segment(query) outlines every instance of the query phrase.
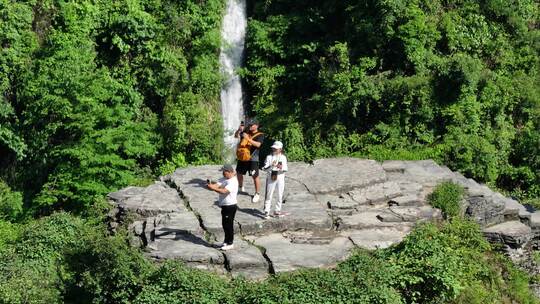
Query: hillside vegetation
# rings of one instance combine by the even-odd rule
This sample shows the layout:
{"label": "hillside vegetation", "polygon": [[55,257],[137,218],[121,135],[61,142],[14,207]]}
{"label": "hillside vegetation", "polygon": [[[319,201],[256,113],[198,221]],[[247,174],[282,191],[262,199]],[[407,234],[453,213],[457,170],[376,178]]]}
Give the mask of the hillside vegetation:
{"label": "hillside vegetation", "polygon": [[[140,249],[129,247],[124,229],[112,236],[107,229],[105,194],[126,186],[144,184],[181,166],[221,162],[222,136],[219,96],[222,79],[219,70],[220,27],[225,0],[0,0],[0,303],[424,303],[537,303],[528,286],[540,279],[526,275],[488,244],[476,224],[460,218],[455,211],[463,189],[443,185],[431,198],[446,213],[448,221],[420,225],[398,246],[372,252],[359,251],[332,270],[315,269],[277,275],[261,283],[226,278],[189,268],[176,261],[157,264],[144,257]],[[266,134],[283,140],[290,160],[310,160],[321,157],[347,155],[380,159],[433,159],[478,180],[502,188],[526,201],[540,198],[540,54],[539,4],[535,0],[429,1],[374,0],[370,1],[268,0],[250,2],[244,76],[249,115],[258,117]]]}
{"label": "hillside vegetation", "polygon": [[135,184],[156,173],[190,163],[214,162],[220,158],[222,129],[219,111],[219,92],[221,84],[218,61],[221,17],[224,5],[222,0],[187,1],[124,0],[120,1],[0,0],[0,42],[2,49],[0,56],[0,176],[11,188],[22,192],[27,209],[39,214],[58,209],[83,211],[109,192],[130,184]]}
{"label": "hillside vegetation", "polygon": [[244,71],[252,108],[271,134],[284,140],[289,156],[299,160],[350,154],[380,159],[419,159],[432,158],[470,177],[507,189],[522,198],[539,198],[540,192],[540,30],[538,2],[533,0],[446,0],[423,1],[381,0],[355,1],[272,0],[252,2],[247,41],[247,65]]}

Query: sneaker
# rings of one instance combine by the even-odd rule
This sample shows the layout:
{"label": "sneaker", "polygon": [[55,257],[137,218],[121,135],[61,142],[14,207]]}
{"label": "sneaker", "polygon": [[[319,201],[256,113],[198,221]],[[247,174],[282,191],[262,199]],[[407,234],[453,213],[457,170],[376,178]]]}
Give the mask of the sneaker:
{"label": "sneaker", "polygon": [[242,187],[241,185],[240,192],[245,193],[245,189],[243,185]]}
{"label": "sneaker", "polygon": [[258,193],[255,193],[255,194],[252,199],[253,204],[254,203],[257,203],[259,201],[260,197]]}
{"label": "sneaker", "polygon": [[225,244],[221,247],[220,246],[220,250],[225,251],[229,250],[234,249],[234,245],[232,244],[229,245]]}
{"label": "sneaker", "polygon": [[280,217],[284,215],[283,213],[279,211],[275,211],[273,214],[273,217]]}
{"label": "sneaker", "polygon": [[264,212],[264,219],[270,219],[270,213],[268,212]]}

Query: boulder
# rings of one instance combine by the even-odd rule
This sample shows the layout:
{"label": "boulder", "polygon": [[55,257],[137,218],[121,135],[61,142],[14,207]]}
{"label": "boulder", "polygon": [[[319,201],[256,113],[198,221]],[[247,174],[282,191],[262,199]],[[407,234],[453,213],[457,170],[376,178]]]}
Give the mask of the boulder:
{"label": "boulder", "polygon": [[487,239],[491,242],[497,243],[501,243],[507,245],[511,248],[518,248],[522,247],[531,241],[533,235],[532,231],[530,227],[524,224],[519,221],[509,221],[486,228],[483,231]]}

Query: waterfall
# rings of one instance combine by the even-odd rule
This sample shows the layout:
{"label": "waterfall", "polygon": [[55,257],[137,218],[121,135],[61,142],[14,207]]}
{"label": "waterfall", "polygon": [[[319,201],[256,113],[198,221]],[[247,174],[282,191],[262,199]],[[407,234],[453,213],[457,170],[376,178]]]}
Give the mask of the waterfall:
{"label": "waterfall", "polygon": [[227,0],[226,11],[223,20],[221,33],[222,39],[220,58],[221,71],[225,78],[223,86],[221,90],[221,110],[223,119],[224,131],[224,142],[225,148],[223,157],[225,161],[231,162],[236,158],[234,153],[238,140],[234,138],[234,133],[243,118],[244,113],[243,106],[243,95],[240,77],[235,71],[241,66],[243,60],[244,42],[247,22],[246,15],[246,0]]}

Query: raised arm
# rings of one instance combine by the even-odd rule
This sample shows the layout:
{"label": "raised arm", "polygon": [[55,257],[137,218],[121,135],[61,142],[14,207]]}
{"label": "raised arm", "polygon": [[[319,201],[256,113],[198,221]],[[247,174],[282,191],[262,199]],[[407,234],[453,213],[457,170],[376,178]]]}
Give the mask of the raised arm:
{"label": "raised arm", "polygon": [[207,186],[209,189],[214,191],[218,193],[224,194],[228,194],[229,192],[230,191],[226,188],[222,188],[218,185],[220,184],[208,184]]}

